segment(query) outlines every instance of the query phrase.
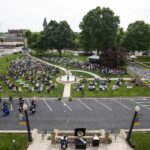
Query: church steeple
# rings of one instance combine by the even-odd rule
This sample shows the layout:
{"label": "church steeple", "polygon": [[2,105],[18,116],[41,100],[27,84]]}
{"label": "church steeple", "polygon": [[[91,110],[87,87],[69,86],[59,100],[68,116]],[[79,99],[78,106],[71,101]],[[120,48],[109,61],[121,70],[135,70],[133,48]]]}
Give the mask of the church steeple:
{"label": "church steeple", "polygon": [[43,23],[43,28],[44,30],[47,26],[47,21],[45,16]]}

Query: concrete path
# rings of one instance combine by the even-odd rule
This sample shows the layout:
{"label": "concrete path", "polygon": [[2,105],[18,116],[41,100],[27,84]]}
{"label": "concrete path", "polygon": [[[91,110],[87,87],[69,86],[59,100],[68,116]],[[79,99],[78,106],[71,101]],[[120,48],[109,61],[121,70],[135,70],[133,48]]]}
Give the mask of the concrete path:
{"label": "concrete path", "polygon": [[29,146],[27,150],[49,150],[50,148],[51,142],[52,141],[48,140],[47,139],[49,135],[48,134],[43,136],[43,138],[41,133],[40,132],[39,134],[37,130],[35,130],[32,132],[33,138],[33,143],[30,145]]}
{"label": "concrete path", "polygon": [[[129,81],[133,79],[132,78],[121,78],[125,81]],[[116,81],[120,78],[109,78],[109,80]],[[96,78],[85,78],[88,80],[94,80]],[[101,78],[101,80],[107,80],[107,78]]]}
{"label": "concrete path", "polygon": [[65,83],[64,87],[63,98],[69,98],[71,93],[71,83]]}

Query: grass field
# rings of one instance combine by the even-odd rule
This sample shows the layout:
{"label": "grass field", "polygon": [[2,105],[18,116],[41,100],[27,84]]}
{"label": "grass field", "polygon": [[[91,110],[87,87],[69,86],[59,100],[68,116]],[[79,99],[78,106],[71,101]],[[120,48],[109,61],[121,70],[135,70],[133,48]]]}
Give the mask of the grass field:
{"label": "grass field", "polygon": [[[3,83],[5,82],[0,80],[0,84],[1,84],[3,88],[3,92],[1,94],[0,92],[0,97],[6,97],[10,96],[17,97],[21,96],[30,97],[35,97],[33,96],[40,97],[61,97],[63,93],[64,85],[59,83],[57,83],[57,88],[52,90],[50,93],[47,93],[45,88],[44,86],[43,92],[39,93],[35,90],[34,92],[28,92],[30,91],[26,88],[22,87],[12,78],[10,78],[12,82],[16,85],[20,86],[22,88],[22,92],[14,92],[10,89],[9,88],[5,83]],[[0,58],[0,74],[6,74],[8,72],[8,68],[10,64],[11,61],[19,57],[21,57],[21,55],[15,54],[11,55],[10,55],[3,57]],[[58,75],[54,77],[53,78],[54,83],[56,79],[56,78],[62,74],[64,73],[60,72],[62,73]],[[29,81],[27,81],[24,80],[28,85]]]}
{"label": "grass field", "polygon": [[[72,52],[66,51],[64,52],[62,52],[62,57],[64,57],[72,59],[73,58],[78,60],[79,61],[87,61],[88,60],[88,56],[81,55],[75,56],[74,56]],[[35,54],[37,53],[33,53],[33,56],[39,56],[37,57],[41,56],[45,57],[43,56],[48,57],[59,57],[59,53],[57,52],[52,52],[54,53],[50,52],[48,52],[44,54],[43,53],[41,54],[42,53]]]}
{"label": "grass field", "polygon": [[146,133],[142,132],[137,132],[139,133],[134,132],[132,135],[132,141],[135,146],[135,150],[150,150],[150,132],[144,132]]}
{"label": "grass field", "polygon": [[150,56],[140,56],[136,58],[136,61],[143,62],[150,62]]}
{"label": "grass field", "polygon": [[[108,90],[106,91],[97,91],[97,90],[93,91],[88,91],[88,87],[89,81],[85,83],[85,88],[84,95],[82,96],[82,93],[78,91],[75,89],[76,85],[77,84],[73,84],[71,89],[72,93],[72,97],[83,97],[83,96],[86,97],[113,97],[122,96],[126,97],[131,96],[150,96],[149,88],[143,87],[135,86],[134,85],[132,89],[127,89],[125,85],[121,85],[123,86],[119,87],[119,89],[114,91],[112,90],[112,86],[115,82],[116,81],[111,81],[111,83],[109,83]],[[98,89],[98,85],[97,84],[97,89]]]}
{"label": "grass field", "polygon": [[19,57],[21,57],[21,54],[11,54],[13,55],[9,55],[2,57],[0,57],[0,74],[6,74],[8,70],[7,68],[9,67],[11,61]]}
{"label": "grass field", "polygon": [[95,78],[91,75],[86,73],[80,72],[78,72],[72,71],[72,74],[81,78]]}
{"label": "grass field", "polygon": [[[0,150],[20,150],[26,150],[27,146],[27,135],[25,134],[0,134]],[[16,149],[15,148],[15,146],[12,141],[15,140],[16,142]]]}

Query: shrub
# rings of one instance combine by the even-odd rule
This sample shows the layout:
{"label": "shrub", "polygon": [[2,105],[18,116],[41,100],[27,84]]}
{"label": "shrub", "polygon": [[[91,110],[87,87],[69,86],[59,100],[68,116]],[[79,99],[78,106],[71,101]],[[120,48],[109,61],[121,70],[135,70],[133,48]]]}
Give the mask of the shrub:
{"label": "shrub", "polygon": [[72,97],[69,97],[69,101],[72,101]]}
{"label": "shrub", "polygon": [[58,97],[58,101],[61,101],[63,99],[60,97]]}
{"label": "shrub", "polygon": [[110,137],[107,139],[107,143],[110,144],[112,143],[112,139]]}

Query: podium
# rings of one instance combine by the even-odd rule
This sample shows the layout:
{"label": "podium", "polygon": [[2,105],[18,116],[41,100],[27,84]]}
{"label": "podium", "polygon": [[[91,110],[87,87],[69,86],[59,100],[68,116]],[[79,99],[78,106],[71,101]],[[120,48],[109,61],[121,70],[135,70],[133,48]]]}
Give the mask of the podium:
{"label": "podium", "polygon": [[75,138],[75,149],[79,149],[86,150],[86,145],[87,145],[85,140],[81,138],[77,138],[76,140]]}
{"label": "podium", "polygon": [[93,138],[93,142],[92,143],[93,147],[98,147],[100,142],[99,139],[99,138],[96,134]]}

